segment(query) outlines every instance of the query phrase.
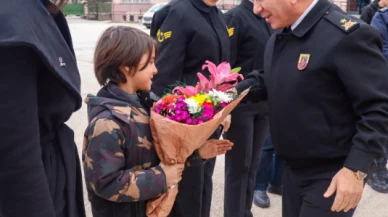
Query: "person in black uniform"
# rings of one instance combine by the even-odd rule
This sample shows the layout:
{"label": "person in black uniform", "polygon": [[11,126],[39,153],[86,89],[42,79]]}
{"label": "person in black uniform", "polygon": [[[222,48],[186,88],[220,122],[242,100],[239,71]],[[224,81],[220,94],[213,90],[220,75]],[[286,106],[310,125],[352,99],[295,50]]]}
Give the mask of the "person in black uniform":
{"label": "person in black uniform", "polygon": [[[158,56],[156,60],[156,64],[159,73],[154,76],[152,90],[155,94],[162,96],[166,88],[178,81],[182,81],[189,85],[193,85],[198,82],[197,73],[202,71],[202,66],[206,60],[213,62],[217,65],[224,61],[229,62],[230,54],[230,45],[227,28],[222,12],[215,7],[218,0],[177,0],[171,2],[160,10],[154,15],[151,27],[151,36],[155,38],[158,42]],[[193,217],[209,217],[210,211],[212,192],[212,176],[215,164],[215,158],[206,160],[204,165],[202,161],[198,161],[185,168],[182,176],[182,180],[179,185],[179,191],[175,205],[180,206],[181,214],[175,214],[175,216]],[[212,137],[218,139],[221,131],[217,131]],[[208,77],[211,74],[206,70],[203,74]]]}
{"label": "person in black uniform", "polygon": [[374,16],[378,10],[388,6],[388,1],[386,0],[375,0],[362,9],[360,16],[360,19],[367,23],[367,24],[371,24],[372,20]]}
{"label": "person in black uniform", "polygon": [[[70,33],[66,20],[59,7],[48,0],[26,1],[22,0],[2,1],[0,9],[0,97],[2,101],[0,108],[0,112],[3,116],[0,125],[0,216],[49,217],[85,217],[81,169],[73,132],[65,123],[75,111],[81,107],[82,100],[80,94],[80,78],[77,67]],[[57,5],[63,5],[65,1],[57,1]]]}
{"label": "person in black uniform", "polygon": [[[256,172],[259,164],[262,148],[268,132],[268,108],[267,101],[253,102],[247,101],[241,103],[232,113],[231,127],[225,136],[235,144],[234,148],[226,154],[225,161],[225,184],[224,217],[252,217],[251,209],[253,200]],[[254,70],[263,68],[265,46],[272,32],[272,30],[262,17],[253,13],[253,3],[249,0],[243,0],[240,5],[232,9],[225,14],[231,45],[231,62],[232,68],[241,67],[240,73],[245,76],[250,72]]]}
{"label": "person in black uniform", "polygon": [[255,3],[254,10],[269,22],[272,28],[278,30],[269,40],[265,51],[264,70],[252,72],[247,79],[238,85],[237,90],[241,91],[253,84],[259,83],[261,88],[251,93],[251,98],[264,99],[268,96],[270,129],[274,147],[281,158],[285,160],[286,166],[283,181],[283,217],[349,217],[353,215],[355,208],[361,199],[365,180],[374,159],[384,154],[384,146],[388,139],[388,65],[382,54],[382,46],[379,33],[368,25],[348,16],[326,0],[299,0],[291,4],[285,0],[260,0]]}

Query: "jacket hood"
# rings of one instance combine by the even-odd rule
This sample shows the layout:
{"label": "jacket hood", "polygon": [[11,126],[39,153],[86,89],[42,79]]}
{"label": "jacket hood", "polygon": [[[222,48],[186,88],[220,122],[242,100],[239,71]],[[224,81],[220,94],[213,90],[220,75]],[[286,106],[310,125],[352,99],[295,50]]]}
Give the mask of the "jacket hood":
{"label": "jacket hood", "polygon": [[106,87],[104,87],[98,92],[97,97],[89,94],[85,100],[88,107],[88,117],[89,123],[95,117],[102,112],[107,110],[111,111],[113,115],[126,122],[128,122],[131,114],[132,107],[139,108],[143,107],[139,97],[137,94],[129,94],[122,90],[114,84],[109,83]]}

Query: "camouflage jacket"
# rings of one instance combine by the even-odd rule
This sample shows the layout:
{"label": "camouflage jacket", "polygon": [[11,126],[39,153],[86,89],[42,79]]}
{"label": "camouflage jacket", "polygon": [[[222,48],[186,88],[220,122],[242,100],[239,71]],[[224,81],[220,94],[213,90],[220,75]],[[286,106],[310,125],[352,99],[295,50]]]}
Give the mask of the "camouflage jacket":
{"label": "camouflage jacket", "polygon": [[[108,84],[107,87],[102,88],[96,96],[89,95],[85,100],[88,106],[89,124],[84,135],[84,143],[82,156],[86,185],[94,216],[119,217],[146,217],[145,213],[147,200],[158,196],[167,191],[165,174],[159,165],[160,161],[152,144],[152,137],[149,122],[149,111],[154,102],[151,98],[149,93],[133,95],[128,94],[113,84]],[[196,151],[186,162],[187,167],[194,161],[201,161]]]}
{"label": "camouflage jacket", "polygon": [[[159,159],[153,146],[151,132],[149,124],[149,117],[148,108],[144,108],[138,95],[129,95],[113,84],[110,84],[106,87],[101,89],[97,96],[88,95],[86,101],[88,108],[89,124],[84,135],[84,144],[82,157],[86,183],[89,199],[92,204],[94,215],[103,216],[145,216],[145,204],[148,199],[154,198],[167,191],[165,174],[159,165]],[[129,204],[122,202],[132,202]],[[120,201],[122,205],[118,204]]]}

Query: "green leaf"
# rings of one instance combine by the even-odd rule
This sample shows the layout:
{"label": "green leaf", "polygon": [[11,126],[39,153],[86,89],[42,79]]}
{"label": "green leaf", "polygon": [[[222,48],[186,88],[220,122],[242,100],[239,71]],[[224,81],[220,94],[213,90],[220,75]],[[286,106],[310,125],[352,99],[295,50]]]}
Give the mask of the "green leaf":
{"label": "green leaf", "polygon": [[242,67],[239,67],[235,68],[231,70],[231,74],[237,73],[240,72],[241,68]]}

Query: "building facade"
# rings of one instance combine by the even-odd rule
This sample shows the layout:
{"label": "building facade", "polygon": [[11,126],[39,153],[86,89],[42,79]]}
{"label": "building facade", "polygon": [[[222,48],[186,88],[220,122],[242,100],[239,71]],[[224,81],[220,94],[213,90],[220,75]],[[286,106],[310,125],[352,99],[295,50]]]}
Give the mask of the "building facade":
{"label": "building facade", "polygon": [[[142,17],[147,10],[155,4],[160,3],[167,2],[170,0],[112,0],[112,22],[140,22]],[[359,14],[361,8],[366,5],[371,1],[369,0],[330,0],[334,3],[350,14]],[[239,4],[240,4],[241,0],[219,0],[217,5],[221,10],[226,11],[234,7]]]}

